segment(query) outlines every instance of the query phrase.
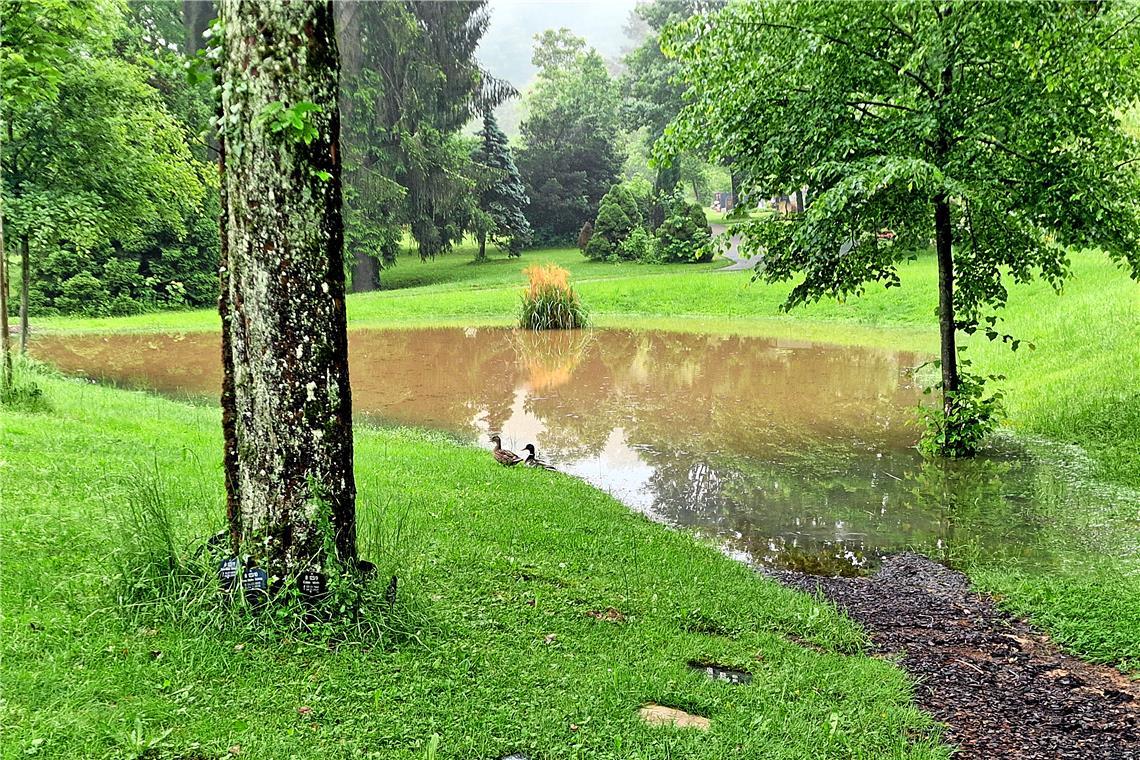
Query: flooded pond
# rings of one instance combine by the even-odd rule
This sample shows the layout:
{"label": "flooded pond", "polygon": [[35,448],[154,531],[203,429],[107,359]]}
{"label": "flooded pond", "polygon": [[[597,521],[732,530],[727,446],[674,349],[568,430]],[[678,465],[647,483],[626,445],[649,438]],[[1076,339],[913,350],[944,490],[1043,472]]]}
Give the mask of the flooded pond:
{"label": "flooded pond", "polygon": [[[739,558],[764,566],[846,574],[873,567],[880,555],[910,548],[954,565],[961,556],[1049,563],[1086,545],[1104,551],[1106,538],[1097,534],[1095,509],[1081,526],[1058,525],[1067,500],[1099,498],[1112,510],[1115,496],[1086,493],[1067,476],[1065,456],[1009,450],[965,463],[924,463],[912,446],[918,435],[913,410],[923,396],[909,372],[925,357],[879,349],[825,346],[789,340],[618,330],[536,333],[496,329],[351,330],[350,353],[354,409],[358,416],[372,421],[435,428],[486,447],[489,433],[501,432],[505,446],[516,451],[534,441],[542,458],[608,492],[635,510],[710,538]],[[217,334],[40,336],[33,353],[70,373],[171,395],[217,397],[221,380]]]}

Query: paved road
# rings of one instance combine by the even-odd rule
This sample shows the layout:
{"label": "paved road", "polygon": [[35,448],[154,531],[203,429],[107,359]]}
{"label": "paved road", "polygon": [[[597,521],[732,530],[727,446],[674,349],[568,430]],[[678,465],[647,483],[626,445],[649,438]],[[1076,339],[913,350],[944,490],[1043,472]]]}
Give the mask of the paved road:
{"label": "paved road", "polygon": [[715,271],[735,271],[750,270],[761,260],[762,256],[758,255],[751,257],[745,257],[739,251],[740,235],[729,233],[729,226],[722,224],[714,224],[710,227],[715,238],[727,234],[731,234],[729,248],[722,254],[733,263]]}

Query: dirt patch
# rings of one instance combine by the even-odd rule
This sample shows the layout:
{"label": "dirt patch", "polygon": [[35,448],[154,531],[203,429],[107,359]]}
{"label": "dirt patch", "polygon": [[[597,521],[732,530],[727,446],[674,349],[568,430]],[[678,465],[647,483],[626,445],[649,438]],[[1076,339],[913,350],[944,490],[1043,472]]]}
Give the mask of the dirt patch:
{"label": "dirt patch", "polygon": [[1111,668],[1088,664],[1065,654],[1031,626],[997,609],[991,599],[971,592],[966,577],[922,556],[908,553],[888,557],[871,577],[843,578],[816,577],[778,571],[769,574],[786,585],[810,592],[817,590],[869,630],[877,653],[894,656],[917,681],[916,697],[920,706],[948,726],[947,739],[961,749],[955,758],[1017,758],[1024,760],[1068,758],[1140,758],[1140,686]]}

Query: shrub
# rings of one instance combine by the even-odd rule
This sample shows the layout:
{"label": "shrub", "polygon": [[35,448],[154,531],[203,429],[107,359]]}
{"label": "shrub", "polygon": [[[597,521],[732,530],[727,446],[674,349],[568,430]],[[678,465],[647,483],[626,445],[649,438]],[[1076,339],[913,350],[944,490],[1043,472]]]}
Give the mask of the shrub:
{"label": "shrub", "polygon": [[529,286],[523,293],[521,309],[520,326],[526,329],[538,330],[549,329],[574,329],[586,326],[586,310],[569,282],[569,271],[552,263],[544,266],[533,265],[523,270],[529,281]]}
{"label": "shrub", "polygon": [[711,260],[713,253],[711,229],[708,224],[703,208],[696,204],[688,204],[679,188],[662,198],[665,216],[656,233],[659,254],[663,260],[673,262],[695,262]]}
{"label": "shrub", "polygon": [[662,259],[655,238],[642,226],[637,226],[627,238],[618,245],[618,256],[623,259],[639,261],[645,263],[661,263]]}
{"label": "shrub", "polygon": [[[925,429],[917,446],[924,455],[957,458],[970,457],[977,453],[986,437],[998,427],[1003,410],[1003,393],[999,390],[985,396],[985,383],[987,379],[997,382],[1005,378],[1001,375],[980,376],[969,372],[970,360],[959,359],[959,386],[956,392],[946,394],[946,405],[934,408],[920,407],[919,412],[925,423]],[[942,388],[944,384],[940,381],[933,386],[923,390],[927,394]],[[936,367],[940,366],[940,361],[931,363]]]}

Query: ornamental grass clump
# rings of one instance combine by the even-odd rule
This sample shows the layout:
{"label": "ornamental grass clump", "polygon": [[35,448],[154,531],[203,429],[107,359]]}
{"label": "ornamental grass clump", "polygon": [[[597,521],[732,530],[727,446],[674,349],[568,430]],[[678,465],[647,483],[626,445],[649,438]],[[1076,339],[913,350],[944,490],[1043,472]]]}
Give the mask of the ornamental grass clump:
{"label": "ornamental grass clump", "polygon": [[555,329],[574,329],[586,326],[587,312],[568,280],[570,272],[554,264],[542,265],[533,265],[523,270],[529,281],[529,286],[523,293],[520,326],[526,329],[538,330]]}

